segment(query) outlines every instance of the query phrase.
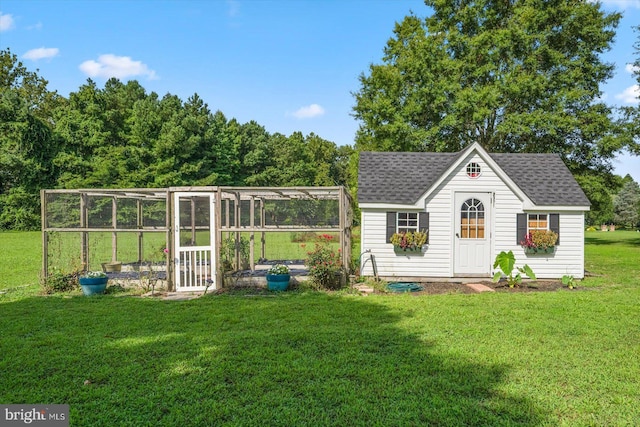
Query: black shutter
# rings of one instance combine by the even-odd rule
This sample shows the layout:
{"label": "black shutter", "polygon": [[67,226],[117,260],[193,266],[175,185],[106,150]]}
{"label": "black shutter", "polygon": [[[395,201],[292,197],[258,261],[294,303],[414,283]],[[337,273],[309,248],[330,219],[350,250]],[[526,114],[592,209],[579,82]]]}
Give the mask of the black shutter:
{"label": "black shutter", "polygon": [[396,222],[397,216],[396,212],[387,212],[386,231],[386,243],[390,243],[392,235],[396,232]]}
{"label": "black shutter", "polygon": [[559,221],[559,214],[555,213],[553,214],[549,214],[549,224],[550,230],[554,232],[558,235],[558,240],[557,238],[556,246],[560,244]]}
{"label": "black shutter", "polygon": [[430,233],[428,233],[429,227],[429,212],[419,212],[418,225],[419,231],[426,231],[427,233],[427,240],[426,242],[428,245],[429,241],[429,237]]}
{"label": "black shutter", "polygon": [[521,214],[517,214],[517,223],[516,244],[520,246],[520,242],[524,240],[527,233],[527,214],[525,213],[519,213]]}

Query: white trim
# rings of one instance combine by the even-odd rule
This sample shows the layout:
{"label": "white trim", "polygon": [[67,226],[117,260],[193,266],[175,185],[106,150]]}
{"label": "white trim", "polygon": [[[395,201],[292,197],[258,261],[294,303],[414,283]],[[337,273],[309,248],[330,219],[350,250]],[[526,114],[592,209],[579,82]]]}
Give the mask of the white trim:
{"label": "white trim", "polygon": [[377,209],[409,211],[413,212],[414,211],[422,211],[425,209],[415,204],[405,205],[407,204],[401,204],[379,203],[360,203],[359,206],[360,209]]}
{"label": "white trim", "polygon": [[417,200],[426,200],[442,183],[446,179],[465,162],[468,162],[469,155],[474,151],[479,155],[495,173],[519,199],[523,201],[524,206],[536,206],[522,190],[513,181],[504,171],[482,147],[479,143],[475,142],[461,152],[455,162],[444,172],[440,176]]}
{"label": "white trim", "polygon": [[565,205],[561,206],[539,205],[535,205],[527,206],[526,203],[523,207],[523,213],[543,213],[547,212],[554,213],[577,212],[587,211],[591,210],[589,206],[567,206]]}

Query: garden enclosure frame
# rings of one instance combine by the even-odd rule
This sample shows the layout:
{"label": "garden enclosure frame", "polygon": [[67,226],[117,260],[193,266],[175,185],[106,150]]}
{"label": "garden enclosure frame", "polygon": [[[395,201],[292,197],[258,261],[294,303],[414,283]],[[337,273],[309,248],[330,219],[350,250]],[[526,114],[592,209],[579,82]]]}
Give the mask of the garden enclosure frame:
{"label": "garden enclosure frame", "polygon": [[[53,268],[60,268],[60,249],[52,247],[52,238],[57,235],[71,237],[71,255],[75,270],[87,271],[102,263],[125,261],[140,268],[165,269],[168,290],[195,291],[220,288],[223,284],[224,272],[231,268],[235,270],[256,268],[256,258],[264,260],[267,243],[265,237],[268,233],[296,232],[329,233],[337,234],[343,265],[349,269],[351,256],[352,199],[344,187],[242,187],[190,186],[151,189],[49,189],[41,191],[42,241],[42,276],[47,277]],[[223,245],[232,252],[225,254],[225,266],[222,262]],[[122,259],[125,245],[129,252],[126,261]]]}

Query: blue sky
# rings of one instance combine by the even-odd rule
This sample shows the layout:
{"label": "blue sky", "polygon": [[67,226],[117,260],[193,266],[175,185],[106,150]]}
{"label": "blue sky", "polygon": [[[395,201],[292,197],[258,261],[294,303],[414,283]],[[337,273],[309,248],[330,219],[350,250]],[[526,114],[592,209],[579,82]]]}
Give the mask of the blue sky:
{"label": "blue sky", "polygon": [[[272,133],[312,132],[339,145],[352,144],[358,125],[351,115],[354,99],[351,94],[359,89],[358,75],[367,71],[370,63],[380,63],[384,46],[391,36],[394,24],[412,11],[426,17],[430,12],[421,0],[274,0],[162,1],[140,0],[1,0],[0,5],[0,49],[10,48],[30,70],[39,70],[39,74],[49,81],[49,88],[65,96],[79,88],[90,76],[101,88],[108,77],[114,76],[123,80],[136,79],[150,92],[175,94],[185,101],[195,92],[207,103],[212,111],[221,110],[228,119],[235,118],[243,123],[254,119]],[[605,10],[624,12],[613,49],[604,55],[605,60],[616,64],[616,75],[603,89],[606,102],[616,105],[635,105],[639,102],[629,64],[634,61],[633,44],[638,38],[631,26],[640,25],[640,0],[610,0],[603,2]],[[622,155],[613,163],[618,174],[630,173],[640,183],[640,158]]]}

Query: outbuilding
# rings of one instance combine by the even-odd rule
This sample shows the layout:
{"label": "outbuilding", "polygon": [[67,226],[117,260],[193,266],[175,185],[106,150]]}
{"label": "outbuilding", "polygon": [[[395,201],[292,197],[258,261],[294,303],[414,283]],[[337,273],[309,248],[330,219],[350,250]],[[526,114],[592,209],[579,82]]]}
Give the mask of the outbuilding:
{"label": "outbuilding", "polygon": [[[361,258],[362,275],[372,275],[376,266],[378,276],[391,279],[423,278],[490,277],[493,272],[493,261],[501,251],[514,251],[516,266],[529,265],[539,279],[556,279],[568,274],[578,278],[584,278],[584,238],[585,212],[590,209],[590,202],[558,154],[516,153],[489,153],[477,142],[461,151],[456,153],[410,152],[361,152],[359,161],[358,200],[361,213],[361,251],[365,254]],[[527,236],[540,232],[554,232],[557,239],[550,248],[536,248],[527,242]],[[425,239],[415,250],[397,245],[399,236],[416,232],[426,233]]]}

